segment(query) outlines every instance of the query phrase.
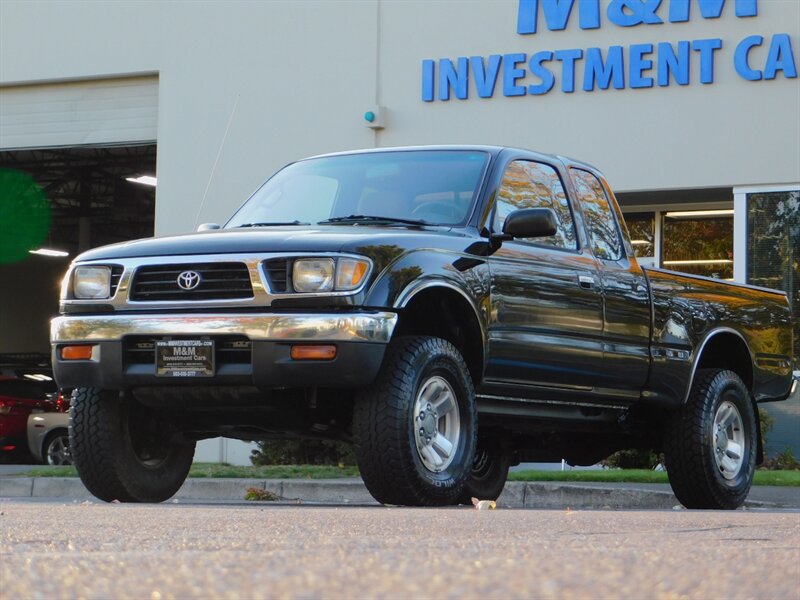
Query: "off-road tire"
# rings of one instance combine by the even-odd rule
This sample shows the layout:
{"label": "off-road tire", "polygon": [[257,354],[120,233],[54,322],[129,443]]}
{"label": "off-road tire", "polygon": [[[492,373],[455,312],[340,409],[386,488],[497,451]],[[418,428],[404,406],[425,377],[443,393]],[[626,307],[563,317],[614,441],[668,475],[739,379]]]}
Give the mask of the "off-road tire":
{"label": "off-road tire", "polygon": [[[685,507],[696,509],[735,509],[743,504],[752,484],[756,462],[757,438],[757,423],[751,395],[739,376],[730,370],[703,369],[697,372],[687,404],[673,414],[666,427],[664,439],[665,461],[670,483],[677,498]],[[715,418],[722,402],[730,402],[738,411],[742,430],[740,434],[744,444],[741,456],[741,467],[734,477],[729,479],[723,476],[715,458]]]}
{"label": "off-road tire", "polygon": [[139,433],[136,429],[139,421],[131,416],[137,407],[132,399],[123,402],[119,392],[92,388],[76,388],[72,395],[69,426],[70,446],[73,462],[86,488],[99,499],[109,502],[116,500],[122,502],[161,502],[175,494],[185,480],[192,462],[195,448],[195,444],[163,444],[163,456],[153,461],[142,460],[137,454],[132,439]]}
{"label": "off-road tire", "polygon": [[497,500],[504,488],[507,480],[511,459],[511,452],[498,440],[479,440],[474,460],[460,500],[460,504],[471,505],[473,497],[479,500]]}
{"label": "off-road tire", "polygon": [[[439,338],[423,336],[398,337],[390,343],[380,371],[374,383],[359,395],[354,406],[353,427],[357,463],[366,486],[375,499],[384,504],[422,506],[455,504],[461,496],[474,458],[477,424],[474,388],[468,369],[460,353],[451,343]],[[417,448],[414,406],[419,394],[432,378],[443,378],[452,390],[458,413],[460,432],[451,454],[453,460],[440,472],[435,472],[426,467]]]}

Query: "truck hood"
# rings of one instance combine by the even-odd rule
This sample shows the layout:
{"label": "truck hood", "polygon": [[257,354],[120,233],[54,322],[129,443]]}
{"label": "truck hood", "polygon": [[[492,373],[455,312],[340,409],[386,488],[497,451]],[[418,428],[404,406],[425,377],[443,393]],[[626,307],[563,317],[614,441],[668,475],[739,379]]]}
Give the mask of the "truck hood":
{"label": "truck hood", "polygon": [[139,257],[176,256],[191,255],[312,252],[344,252],[363,253],[365,249],[376,246],[393,246],[399,253],[420,248],[433,247],[456,252],[482,253],[471,249],[477,241],[479,246],[483,246],[482,241],[474,231],[459,229],[448,229],[393,227],[366,225],[337,225],[300,227],[290,226],[244,229],[228,229],[165,237],[148,238],[101,247],[84,252],[76,258],[76,262],[92,260],[109,260]]}

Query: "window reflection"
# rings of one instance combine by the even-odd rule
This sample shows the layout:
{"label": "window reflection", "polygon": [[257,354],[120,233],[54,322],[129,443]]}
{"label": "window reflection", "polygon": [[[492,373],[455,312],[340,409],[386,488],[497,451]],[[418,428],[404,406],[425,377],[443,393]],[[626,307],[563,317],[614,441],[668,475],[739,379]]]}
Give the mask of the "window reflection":
{"label": "window reflection", "polygon": [[655,213],[633,213],[625,215],[625,219],[630,235],[634,253],[637,258],[653,258],[655,255]]}
{"label": "window reflection", "polygon": [[577,243],[572,217],[564,189],[557,171],[549,165],[528,161],[513,161],[506,169],[497,198],[497,207],[494,220],[494,231],[500,231],[507,216],[515,210],[527,208],[552,208],[556,214],[557,230],[555,235],[526,240],[536,244],[555,246],[560,248],[577,249]]}
{"label": "window reflection", "polygon": [[676,271],[722,279],[733,279],[733,216],[731,211],[696,211],[666,212],[663,217],[662,266]]}
{"label": "window reflection", "polygon": [[785,291],[793,310],[794,344],[794,354],[796,360],[800,359],[800,191],[747,194],[747,215],[748,221],[747,242],[748,246],[747,283]]}
{"label": "window reflection", "polygon": [[609,201],[598,178],[591,173],[580,169],[570,169],[581,206],[588,225],[594,254],[598,258],[609,260],[619,260],[622,256],[622,243]]}

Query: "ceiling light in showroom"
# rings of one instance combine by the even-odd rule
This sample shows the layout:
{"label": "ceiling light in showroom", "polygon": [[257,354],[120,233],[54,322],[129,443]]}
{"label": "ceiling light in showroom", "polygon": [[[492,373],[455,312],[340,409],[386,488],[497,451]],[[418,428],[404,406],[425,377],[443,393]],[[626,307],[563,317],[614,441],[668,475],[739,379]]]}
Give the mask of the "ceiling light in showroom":
{"label": "ceiling light in showroom", "polygon": [[155,176],[143,175],[137,177],[130,177],[126,178],[126,181],[143,184],[143,185],[147,185],[151,186],[156,187],[157,183],[157,180]]}

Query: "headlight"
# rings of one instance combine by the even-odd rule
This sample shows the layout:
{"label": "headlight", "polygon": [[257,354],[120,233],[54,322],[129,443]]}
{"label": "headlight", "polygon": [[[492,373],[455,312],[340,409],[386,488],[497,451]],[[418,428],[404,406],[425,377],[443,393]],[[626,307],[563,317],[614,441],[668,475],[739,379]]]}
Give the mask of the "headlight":
{"label": "headlight", "polygon": [[342,258],[337,261],[336,278],[336,283],[335,287],[337,291],[347,291],[355,289],[360,285],[369,269],[369,261],[350,258]]}
{"label": "headlight", "polygon": [[333,259],[299,259],[294,262],[292,277],[293,286],[296,292],[301,293],[307,293],[328,292],[333,290],[334,286],[334,270],[335,264]]}
{"label": "headlight", "polygon": [[110,297],[111,268],[102,266],[80,266],[75,268],[73,275],[73,290],[75,298],[82,299],[101,299]]}

